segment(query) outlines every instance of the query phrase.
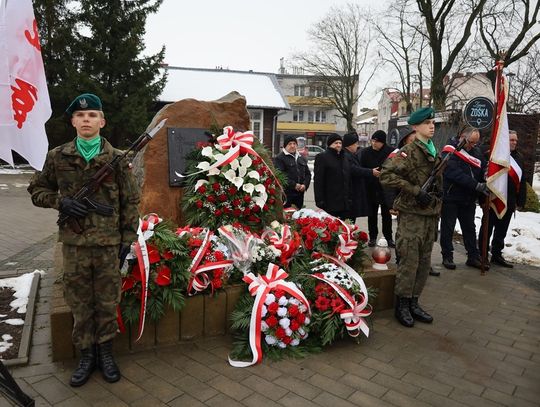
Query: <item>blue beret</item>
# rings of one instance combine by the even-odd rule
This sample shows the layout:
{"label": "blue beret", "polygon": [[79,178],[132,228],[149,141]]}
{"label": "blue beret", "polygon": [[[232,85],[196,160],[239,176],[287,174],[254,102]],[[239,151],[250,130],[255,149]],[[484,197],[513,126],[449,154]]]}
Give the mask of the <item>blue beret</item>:
{"label": "blue beret", "polygon": [[84,93],[75,98],[71,103],[66,110],[66,113],[71,116],[75,111],[86,110],[95,110],[102,111],[102,105],[101,101],[99,97],[93,94],[88,93]]}
{"label": "blue beret", "polygon": [[417,125],[428,119],[434,119],[435,117],[435,113],[433,108],[429,107],[424,107],[417,110],[411,114],[408,120],[408,124],[413,125]]}

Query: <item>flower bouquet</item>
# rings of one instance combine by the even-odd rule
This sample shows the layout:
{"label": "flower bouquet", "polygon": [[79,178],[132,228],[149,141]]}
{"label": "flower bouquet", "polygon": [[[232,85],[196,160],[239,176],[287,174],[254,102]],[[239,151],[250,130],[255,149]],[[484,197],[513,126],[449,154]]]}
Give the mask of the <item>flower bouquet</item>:
{"label": "flower bouquet", "polygon": [[141,220],[138,232],[138,241],[132,245],[132,252],[127,256],[129,267],[123,271],[122,280],[122,295],[120,307],[123,321],[130,325],[139,320],[139,338],[144,328],[145,315],[148,315],[151,320],[156,321],[160,319],[164,313],[166,304],[176,311],[180,311],[184,304],[184,293],[190,277],[187,271],[190,261],[187,247],[177,236],[168,222],[163,222],[157,215],[151,214]]}
{"label": "flower bouquet", "polygon": [[220,226],[235,222],[239,222],[256,230],[260,230],[274,219],[281,217],[282,204],[280,184],[274,174],[273,168],[263,158],[266,154],[262,146],[259,153],[254,147],[254,138],[251,132],[236,132],[229,126],[224,128],[224,133],[218,137],[216,144],[202,148],[197,156],[198,162],[193,162],[187,166],[197,170],[187,178],[188,184],[182,202],[184,214],[191,225],[203,226],[215,230]]}

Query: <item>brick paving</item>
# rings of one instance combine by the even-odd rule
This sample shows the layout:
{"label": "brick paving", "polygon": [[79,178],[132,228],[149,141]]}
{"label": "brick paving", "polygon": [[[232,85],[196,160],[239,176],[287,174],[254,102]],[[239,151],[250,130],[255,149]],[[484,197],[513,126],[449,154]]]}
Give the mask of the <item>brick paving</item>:
{"label": "brick paving", "polygon": [[[31,271],[37,267],[47,272],[41,284],[37,306],[29,365],[10,369],[19,384],[41,406],[329,406],[540,406],[540,273],[538,268],[521,266],[511,271],[495,268],[482,278],[477,270],[464,266],[463,248],[458,245],[455,257],[458,268],[454,272],[441,269],[438,245],[433,254],[434,267],[441,270],[443,276],[429,278],[421,303],[435,316],[433,325],[417,324],[413,329],[402,328],[394,319],[391,311],[378,312],[372,319],[371,336],[356,343],[347,339],[334,344],[322,353],[298,360],[291,359],[275,362],[265,360],[262,365],[244,369],[231,368],[226,361],[231,339],[227,337],[209,338],[153,351],[144,351],[120,357],[119,362],[124,378],[116,384],[106,384],[97,371],[84,387],[76,389],[67,385],[74,363],[51,363],[49,315],[52,283],[55,279],[52,264],[55,239],[55,211],[33,208],[25,190],[29,175],[0,175],[0,196],[3,215],[0,219],[0,276]],[[0,407],[12,405],[0,395]],[[307,198],[308,205],[313,205],[312,197]]]}

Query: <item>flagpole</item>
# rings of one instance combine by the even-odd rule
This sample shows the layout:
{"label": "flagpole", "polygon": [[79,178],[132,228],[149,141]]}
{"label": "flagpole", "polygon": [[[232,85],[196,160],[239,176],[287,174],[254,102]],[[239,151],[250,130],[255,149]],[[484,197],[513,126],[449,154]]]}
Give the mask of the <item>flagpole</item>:
{"label": "flagpole", "polygon": [[[483,213],[482,222],[481,263],[481,274],[483,277],[486,273],[488,240],[489,240],[488,229],[489,231],[490,208],[490,204],[493,194],[490,192],[486,197],[484,203],[481,205]],[[502,89],[502,72],[504,65],[504,53],[501,52],[495,68],[496,70],[495,96],[494,105],[494,110],[495,114],[490,141],[490,156],[494,146],[494,142],[499,125],[500,119],[498,108],[499,93]],[[486,172],[489,165],[490,158],[488,159],[488,164],[486,168]]]}

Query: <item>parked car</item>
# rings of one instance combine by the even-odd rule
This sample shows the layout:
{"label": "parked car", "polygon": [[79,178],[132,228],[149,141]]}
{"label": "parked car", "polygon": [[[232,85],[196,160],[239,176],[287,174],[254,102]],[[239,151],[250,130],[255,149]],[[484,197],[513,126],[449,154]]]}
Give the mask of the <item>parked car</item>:
{"label": "parked car", "polygon": [[308,160],[314,160],[316,155],[317,155],[320,153],[325,151],[322,147],[315,145],[306,145],[307,152],[307,156]]}

